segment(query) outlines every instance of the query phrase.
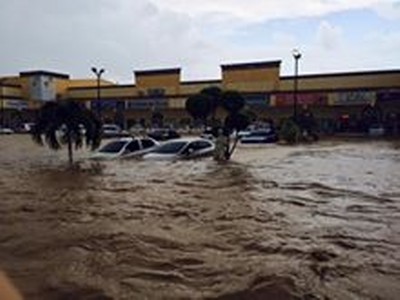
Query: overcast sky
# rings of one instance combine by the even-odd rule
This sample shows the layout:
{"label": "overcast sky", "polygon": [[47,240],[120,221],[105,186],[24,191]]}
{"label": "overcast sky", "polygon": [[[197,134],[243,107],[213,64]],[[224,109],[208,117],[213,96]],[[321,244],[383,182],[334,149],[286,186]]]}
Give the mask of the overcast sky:
{"label": "overcast sky", "polygon": [[21,71],[46,70],[69,74],[73,78],[92,77],[91,66],[105,67],[105,78],[122,83],[133,83],[133,70],[181,67],[184,80],[220,79],[220,64],[260,61],[282,60],[281,75],[293,75],[292,48],[301,50],[300,73],[311,73],[391,69],[400,69],[400,1],[394,0],[191,0],[1,0],[0,5],[0,76],[17,74]]}

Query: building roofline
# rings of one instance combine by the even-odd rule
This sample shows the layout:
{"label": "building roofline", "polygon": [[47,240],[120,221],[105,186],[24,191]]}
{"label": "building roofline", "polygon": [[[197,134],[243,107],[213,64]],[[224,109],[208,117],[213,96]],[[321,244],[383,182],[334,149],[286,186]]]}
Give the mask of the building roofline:
{"label": "building roofline", "polygon": [[282,60],[277,60],[275,61],[265,61],[257,62],[243,63],[229,64],[225,64],[221,65],[221,67],[223,71],[228,70],[234,70],[253,69],[258,69],[276,67],[280,67],[281,61]]}
{"label": "building roofline", "polygon": [[201,80],[183,81],[180,83],[183,85],[192,85],[209,84],[222,84],[222,80],[218,79],[213,79],[209,80]]}
{"label": "building roofline", "polygon": [[[128,84],[124,84],[122,85],[112,85],[100,86],[101,91],[102,90],[104,89],[121,88],[134,88],[137,86],[133,84],[133,85]],[[92,90],[97,90],[98,87],[96,86],[80,86],[78,87],[69,87],[68,90],[83,90],[87,89]]]}
{"label": "building roofline", "polygon": [[33,70],[35,71],[31,71],[21,72],[19,73],[20,77],[37,76],[43,75],[46,76],[50,76],[65,79],[69,79],[70,77],[69,75],[55,72],[40,70]]}
{"label": "building roofline", "polygon": [[[297,79],[312,79],[319,78],[336,77],[357,76],[363,76],[384,75],[400,74],[400,69],[389,69],[387,70],[378,70],[356,71],[346,72],[328,73],[324,73],[308,74],[298,75]],[[292,80],[296,77],[292,75],[290,76],[282,76],[281,75],[280,80]]]}
{"label": "building roofline", "polygon": [[176,74],[180,74],[181,69],[179,68],[170,68],[166,69],[162,69],[144,70],[135,70],[134,72],[135,76],[148,76],[157,75]]}
{"label": "building roofline", "polygon": [[[165,95],[156,97],[151,95],[140,95],[107,96],[102,96],[102,100],[112,100],[119,99],[117,100],[127,101],[139,99],[156,99],[186,98],[190,97],[194,93],[187,93],[183,94],[177,94]],[[330,88],[328,89],[300,89],[298,94],[305,93],[328,93],[347,92],[360,91],[361,88]],[[260,95],[258,94],[267,95],[293,94],[293,90],[280,90],[264,91],[255,91],[241,92],[242,95]],[[393,89],[397,90],[400,89],[396,86],[390,87],[383,86],[385,87],[366,87],[361,89],[363,91],[371,91],[380,92],[389,90]],[[87,101],[94,100],[93,97],[83,97],[81,98],[72,98],[79,101]]]}
{"label": "building roofline", "polygon": [[[390,90],[399,90],[399,86],[377,86],[375,87],[347,87],[325,88],[318,88],[314,89],[310,88],[304,89],[298,89],[298,93],[327,93],[348,92],[355,92],[362,91],[366,92],[373,91],[378,92]],[[294,93],[293,89],[290,89],[286,90],[276,90],[272,92],[268,92],[266,93],[279,94]]]}

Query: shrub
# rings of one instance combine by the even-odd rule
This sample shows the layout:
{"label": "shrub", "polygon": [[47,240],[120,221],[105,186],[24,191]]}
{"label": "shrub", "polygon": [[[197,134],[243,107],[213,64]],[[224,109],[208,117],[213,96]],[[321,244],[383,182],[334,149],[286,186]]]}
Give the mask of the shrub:
{"label": "shrub", "polygon": [[280,139],[285,141],[290,144],[294,144],[298,142],[299,142],[301,135],[301,130],[299,126],[291,119],[286,119],[282,124],[280,129],[279,134]]}

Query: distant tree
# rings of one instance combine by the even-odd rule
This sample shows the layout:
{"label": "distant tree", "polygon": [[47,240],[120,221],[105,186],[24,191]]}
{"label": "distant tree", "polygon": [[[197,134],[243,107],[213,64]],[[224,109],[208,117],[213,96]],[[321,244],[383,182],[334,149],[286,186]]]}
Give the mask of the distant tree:
{"label": "distant tree", "polygon": [[45,142],[51,149],[57,150],[61,148],[63,144],[67,144],[69,161],[71,167],[73,163],[73,144],[76,149],[82,147],[84,143],[93,150],[99,147],[101,140],[101,121],[89,110],[79,103],[68,101],[64,102],[48,102],[39,110],[32,133],[33,140],[42,146]]}
{"label": "distant tree", "polygon": [[251,109],[247,106],[246,106],[242,109],[242,113],[247,116],[251,124],[252,123],[257,121],[257,115],[254,111],[254,110]]}
{"label": "distant tree", "polygon": [[206,127],[208,117],[212,111],[212,104],[209,96],[199,93],[191,96],[186,100],[185,107],[187,112],[191,115],[194,120],[200,119]]}
{"label": "distant tree", "polygon": [[280,127],[279,136],[279,138],[289,144],[295,144],[299,142],[301,138],[301,129],[297,123],[291,118],[290,118],[283,121]]}

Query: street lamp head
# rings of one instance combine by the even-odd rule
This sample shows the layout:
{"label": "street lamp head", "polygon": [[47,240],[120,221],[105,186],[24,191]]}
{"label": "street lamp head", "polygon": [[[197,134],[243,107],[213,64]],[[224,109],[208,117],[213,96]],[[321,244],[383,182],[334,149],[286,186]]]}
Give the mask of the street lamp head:
{"label": "street lamp head", "polygon": [[297,60],[301,58],[301,54],[298,49],[293,49],[292,52],[293,57]]}
{"label": "street lamp head", "polygon": [[92,67],[91,70],[95,75],[99,77],[100,76],[105,72],[105,69],[101,68],[102,69],[97,69],[96,67]]}

